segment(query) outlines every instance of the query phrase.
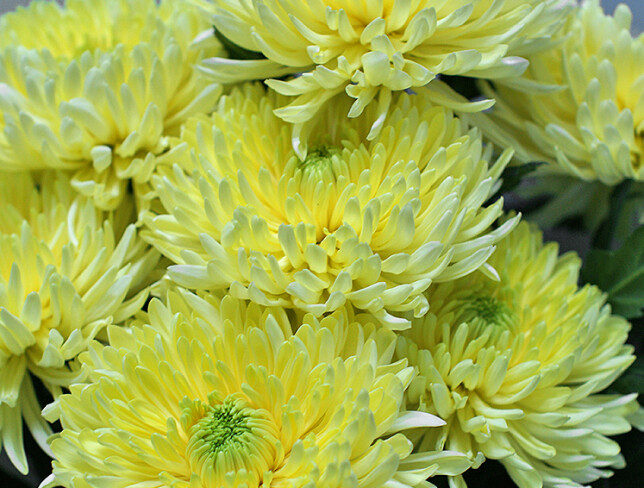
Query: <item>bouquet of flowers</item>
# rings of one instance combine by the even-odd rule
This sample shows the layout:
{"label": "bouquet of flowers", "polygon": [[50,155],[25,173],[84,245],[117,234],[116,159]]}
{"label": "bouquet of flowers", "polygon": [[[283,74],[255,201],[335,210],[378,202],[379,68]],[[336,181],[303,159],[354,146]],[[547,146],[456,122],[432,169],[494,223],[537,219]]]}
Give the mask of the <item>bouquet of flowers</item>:
{"label": "bouquet of flowers", "polygon": [[[68,0],[36,0],[0,18],[0,432],[5,475],[16,486],[87,488],[404,488],[500,486],[570,488],[589,486],[642,455],[644,413],[636,397],[644,387],[641,353],[644,307],[644,36],[633,37],[630,10],[622,4],[609,16],[595,0]],[[541,230],[581,235],[583,258],[543,239]]]}

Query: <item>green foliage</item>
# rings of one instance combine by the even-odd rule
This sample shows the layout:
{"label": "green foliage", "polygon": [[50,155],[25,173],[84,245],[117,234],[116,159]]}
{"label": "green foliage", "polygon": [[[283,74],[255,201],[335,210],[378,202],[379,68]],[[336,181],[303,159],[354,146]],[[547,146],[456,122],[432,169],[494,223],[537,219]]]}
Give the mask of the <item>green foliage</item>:
{"label": "green foliage", "polygon": [[622,376],[616,380],[612,386],[611,384],[611,389],[620,393],[625,394],[635,393],[642,394],[644,393],[644,357],[640,356],[636,360]]}
{"label": "green foliage", "polygon": [[608,294],[608,301],[611,305],[615,313],[630,319],[643,316],[644,300],[644,225],[633,232],[620,249],[613,251],[594,249],[588,254],[585,264],[582,270],[581,277],[584,282],[594,284]]}
{"label": "green foliage", "polygon": [[610,249],[621,222],[625,219],[628,220],[629,213],[626,209],[628,201],[633,197],[630,193],[634,186],[633,180],[626,179],[614,188],[610,197],[610,202],[608,214],[597,230],[593,238],[593,248],[602,249]]}
{"label": "green foliage", "polygon": [[537,168],[546,163],[540,162],[530,162],[525,164],[506,167],[501,176],[502,184],[500,188],[494,196],[488,201],[492,202],[497,200],[502,195],[515,189],[521,182],[524,178],[536,170]]}

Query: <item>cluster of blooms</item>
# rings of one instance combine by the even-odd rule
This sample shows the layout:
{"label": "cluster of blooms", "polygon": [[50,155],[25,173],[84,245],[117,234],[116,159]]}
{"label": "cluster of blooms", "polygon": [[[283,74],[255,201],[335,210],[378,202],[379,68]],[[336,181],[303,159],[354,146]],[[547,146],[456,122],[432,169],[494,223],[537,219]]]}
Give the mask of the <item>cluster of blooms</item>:
{"label": "cluster of blooms", "polygon": [[[29,472],[22,426],[53,459],[51,473],[41,487],[98,488],[223,488],[293,487],[428,488],[433,476],[446,475],[452,488],[466,487],[462,474],[497,459],[519,488],[581,487],[624,465],[618,444],[606,436],[625,432],[642,420],[636,396],[603,392],[636,358],[626,340],[631,324],[613,313],[598,287],[578,285],[581,261],[573,252],[559,257],[556,243],[544,244],[538,227],[505,210],[499,191],[506,166],[541,160],[544,178],[575,178],[584,183],[610,188],[626,179],[644,182],[644,37],[633,39],[626,6],[607,16],[597,1],[519,0],[97,0],[36,1],[0,18],[0,445],[19,472]],[[479,79],[487,100],[466,100],[445,82],[454,75]]]}

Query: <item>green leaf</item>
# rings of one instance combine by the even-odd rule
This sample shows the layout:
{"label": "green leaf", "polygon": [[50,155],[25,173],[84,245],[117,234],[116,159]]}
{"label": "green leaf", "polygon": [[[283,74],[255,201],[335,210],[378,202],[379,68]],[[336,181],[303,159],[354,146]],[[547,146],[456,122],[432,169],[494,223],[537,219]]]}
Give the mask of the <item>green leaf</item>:
{"label": "green leaf", "polygon": [[637,393],[642,395],[644,392],[644,357],[640,356],[635,361],[611,386],[611,389],[623,394]]}
{"label": "green leaf", "polygon": [[[629,199],[629,195],[633,186],[633,180],[626,179],[614,188],[611,194],[610,201],[609,211],[607,216],[601,224],[593,237],[593,242],[592,247],[599,249],[610,249],[614,239],[620,222],[620,218],[624,216],[624,209]],[[625,216],[628,220],[629,216]]]}
{"label": "green leaf", "polygon": [[630,319],[643,316],[644,300],[644,226],[640,226],[633,232],[620,249],[613,251],[594,249],[589,253],[581,273],[581,277],[584,282],[594,284],[608,294],[608,301],[611,305],[615,313]]}
{"label": "green leaf", "polygon": [[540,162],[530,162],[525,164],[514,166],[509,166],[505,168],[501,176],[502,184],[500,188],[494,196],[489,201],[494,202],[504,193],[514,190],[526,176],[535,171],[537,168],[546,163]]}

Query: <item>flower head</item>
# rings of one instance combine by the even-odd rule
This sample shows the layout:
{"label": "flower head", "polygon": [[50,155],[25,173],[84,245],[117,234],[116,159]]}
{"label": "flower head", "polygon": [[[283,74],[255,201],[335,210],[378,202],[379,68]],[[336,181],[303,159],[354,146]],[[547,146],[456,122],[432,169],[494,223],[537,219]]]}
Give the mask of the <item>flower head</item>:
{"label": "flower head", "polygon": [[546,171],[569,175],[588,181],[597,180],[607,185],[614,185],[627,178],[644,182],[644,37],[633,38],[630,32],[632,15],[627,6],[620,3],[613,16],[604,15],[598,0],[586,0],[573,14],[559,36],[559,42],[555,48],[529,56],[530,67],[520,82],[508,85],[503,82],[496,83],[496,90],[488,89],[486,94],[498,100],[491,115],[494,125],[487,121],[479,125],[495,142],[513,146],[522,160],[549,161]]}
{"label": "flower head", "polygon": [[[525,60],[516,56],[543,47],[565,10],[555,0],[449,1],[431,0],[358,2],[343,0],[320,0],[305,2],[298,0],[268,1],[213,0],[213,24],[224,36],[245,49],[262,53],[268,59],[252,60],[208,59],[204,67],[217,81],[226,82],[274,77],[297,73],[302,75],[285,81],[273,79],[266,81],[270,87],[282,94],[297,97],[289,105],[277,107],[276,114],[287,122],[302,123],[312,118],[331,97],[343,91],[355,100],[348,113],[350,117],[358,117],[375,98],[379,99],[379,110],[371,122],[379,120],[386,111],[393,92],[424,86],[440,74],[496,78],[518,76],[526,67]],[[377,122],[370,137],[374,137],[381,127]]]}
{"label": "flower head", "polygon": [[84,0],[68,0],[63,8],[55,2],[36,0],[27,7],[5,15],[0,19],[0,129],[0,170],[19,171],[53,168],[73,171],[74,189],[93,198],[97,206],[107,209],[116,208],[122,199],[127,181],[144,182],[150,176],[155,156],[166,149],[168,135],[174,133],[189,115],[213,109],[220,87],[204,82],[192,66],[205,57],[219,54],[219,46],[214,38],[193,48],[189,47],[194,38],[209,25],[200,10],[183,0],[165,0],[159,6],[155,0],[95,0],[90,5]]}
{"label": "flower head", "polygon": [[75,385],[45,412],[49,418],[60,418],[64,430],[51,443],[55,457],[51,485],[99,487],[160,486],[218,488],[273,486],[297,486],[326,487],[387,485],[406,487],[423,486],[428,475],[445,470],[463,471],[468,465],[461,454],[451,453],[411,453],[413,445],[400,430],[442,424],[435,416],[401,409],[404,390],[415,373],[403,362],[391,363],[393,333],[383,328],[348,322],[346,312],[339,311],[319,321],[309,314],[299,323],[291,322],[283,309],[248,304],[226,296],[223,300],[182,292],[182,297],[172,292],[165,306],[158,299],[151,302],[148,313],[132,329],[110,328],[110,347],[95,343],[81,359],[89,372],[89,383]]}
{"label": "flower head", "polygon": [[74,197],[67,178],[49,174],[36,186],[28,174],[5,174],[0,179],[0,204],[3,214],[0,224],[0,361],[0,432],[3,446],[15,466],[24,473],[28,470],[22,440],[22,417],[40,445],[49,452],[45,439],[52,432],[41,416],[31,377],[36,376],[55,398],[62,388],[77,380],[81,373],[74,360],[78,354],[87,348],[88,342],[111,321],[121,322],[138,310],[146,300],[145,279],[158,260],[158,254],[136,238],[135,226],[128,226],[120,236],[114,230],[111,216],[107,218],[83,197]]}
{"label": "flower head", "polygon": [[431,282],[455,279],[482,267],[499,239],[507,233],[517,220],[510,221],[493,231],[489,227],[502,212],[502,200],[483,206],[497,186],[499,176],[510,155],[509,151],[494,165],[489,164],[491,148],[483,152],[477,131],[467,129],[446,109],[430,105],[422,92],[417,95],[401,94],[379,137],[367,142],[368,124],[339,117],[342,105],[329,107],[309,137],[310,148],[306,159],[301,161],[290,146],[294,128],[273,115],[273,109],[283,98],[256,85],[247,85],[224,98],[211,118],[197,118],[187,122],[180,140],[191,152],[184,151],[182,167],[159,166],[154,179],[164,210],[146,215],[144,237],[178,265],[169,267],[170,277],[181,286],[204,290],[230,289],[231,295],[269,306],[294,307],[319,316],[349,303],[373,314],[390,328],[405,328],[410,322],[391,314],[412,310],[419,317],[428,310],[423,292]]}
{"label": "flower head", "polygon": [[574,253],[558,257],[556,244],[543,245],[539,232],[522,222],[498,247],[490,262],[499,271],[500,281],[494,282],[480,275],[472,275],[457,281],[438,285],[430,292],[430,314],[413,322],[411,329],[401,334],[396,353],[420,369],[407,393],[408,407],[434,413],[447,421],[446,426],[426,433],[415,441],[423,449],[438,446],[458,450],[469,455],[476,465],[486,458],[500,460],[519,487],[579,487],[612,473],[604,468],[617,467],[622,463],[618,444],[604,436],[626,432],[631,428],[625,417],[638,409],[635,395],[622,396],[597,393],[612,383],[633,361],[632,347],[624,344],[631,326],[623,318],[612,315],[603,295],[595,286],[577,287],[580,259]]}

